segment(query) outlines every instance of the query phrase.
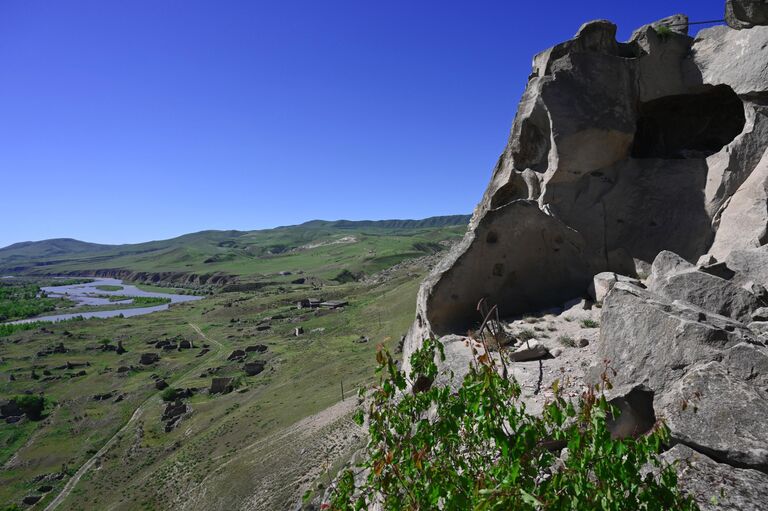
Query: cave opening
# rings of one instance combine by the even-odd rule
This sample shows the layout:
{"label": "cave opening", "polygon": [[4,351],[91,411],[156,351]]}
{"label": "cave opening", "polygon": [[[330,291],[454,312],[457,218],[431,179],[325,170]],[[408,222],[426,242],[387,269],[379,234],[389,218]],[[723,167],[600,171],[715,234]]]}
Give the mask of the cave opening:
{"label": "cave opening", "polygon": [[719,151],[743,131],[745,119],[742,101],[728,85],[717,85],[699,93],[667,96],[640,104],[638,111],[637,127],[631,154],[635,158],[656,158],[673,159],[704,158]]}

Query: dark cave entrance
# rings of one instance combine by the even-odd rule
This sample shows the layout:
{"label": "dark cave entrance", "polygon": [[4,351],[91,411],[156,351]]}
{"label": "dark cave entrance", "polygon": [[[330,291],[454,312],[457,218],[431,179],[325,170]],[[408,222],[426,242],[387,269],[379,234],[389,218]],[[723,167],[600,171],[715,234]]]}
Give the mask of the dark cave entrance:
{"label": "dark cave entrance", "polygon": [[671,159],[704,158],[719,151],[742,132],[745,122],[744,112],[742,102],[728,85],[718,85],[700,93],[669,96],[643,103],[639,107],[636,133],[632,150],[632,158],[658,158]]}

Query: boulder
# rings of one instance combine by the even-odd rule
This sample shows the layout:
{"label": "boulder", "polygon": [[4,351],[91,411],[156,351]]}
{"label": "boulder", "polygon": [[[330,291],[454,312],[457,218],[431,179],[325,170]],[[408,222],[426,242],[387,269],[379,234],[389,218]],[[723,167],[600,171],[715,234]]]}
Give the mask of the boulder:
{"label": "boulder", "polygon": [[22,500],[23,504],[28,505],[33,505],[40,501],[42,497],[41,495],[26,495]]}
{"label": "boulder", "polygon": [[768,413],[768,393],[752,383],[733,376],[721,362],[713,361],[697,365],[685,373],[657,402],[657,408],[664,416],[674,441],[691,446],[717,460],[731,465],[768,471],[768,422],[764,420]]}
{"label": "boulder", "polygon": [[266,345],[260,344],[255,344],[257,345],[252,345],[245,348],[245,352],[250,353],[254,352],[261,353],[266,352],[268,348]]}
{"label": "boulder", "polygon": [[155,388],[158,390],[163,390],[169,387],[168,383],[163,379],[158,379],[155,383]]}
{"label": "boulder", "polygon": [[753,312],[765,304],[762,298],[734,284],[730,281],[697,268],[672,252],[664,251],[657,256],[652,266],[651,275],[647,281],[648,289],[669,300],[682,300],[708,311],[723,315],[742,322],[750,320]]}
{"label": "boulder", "polygon": [[618,280],[616,274],[612,272],[601,272],[594,276],[592,281],[588,289],[588,294],[595,302],[602,302],[604,298],[613,286]]}
{"label": "boulder", "polygon": [[768,474],[751,469],[738,468],[724,463],[719,463],[708,456],[682,444],[678,444],[661,456],[666,463],[674,463],[678,474],[679,487],[685,493],[693,496],[702,511],[743,510],[758,510],[763,509],[768,498]]}
{"label": "boulder", "polygon": [[[140,357],[139,363],[143,365],[150,365],[155,363],[160,360],[160,356],[156,353],[143,353]],[[120,373],[119,369],[118,370]]]}
{"label": "boulder", "polygon": [[759,25],[768,25],[768,1],[762,0],[726,0],[725,15],[725,20],[729,27],[739,30],[753,27]]}
{"label": "boulder", "polygon": [[733,280],[737,285],[741,285],[752,282],[768,287],[768,245],[764,245],[758,248],[736,250],[730,251],[725,261],[726,265],[735,273]]}
{"label": "boulder", "polygon": [[627,393],[638,384],[643,384],[658,394],[666,390],[683,376],[687,368],[698,363],[722,359],[724,351],[743,342],[750,344],[758,343],[756,335],[743,324],[720,315],[711,313],[681,301],[670,302],[652,292],[627,283],[617,283],[607,297],[602,308],[600,338],[598,345],[597,360],[607,360],[618,372],[613,382],[618,392]]}
{"label": "boulder", "polygon": [[617,274],[613,272],[601,272],[594,276],[592,281],[587,291],[588,294],[591,299],[596,302],[602,302],[605,297],[616,282],[628,282],[637,285],[641,285],[640,281],[637,279]]}
{"label": "boulder", "polygon": [[179,350],[184,349],[189,349],[193,348],[193,345],[191,341],[187,340],[183,340],[179,342]]}
{"label": "boulder", "polygon": [[298,337],[299,336],[303,335],[304,331],[304,328],[302,327],[297,327],[295,328],[294,329],[294,336]]}
{"label": "boulder", "polygon": [[533,360],[537,360],[549,356],[549,351],[541,342],[535,339],[531,339],[522,343],[522,345],[513,352],[508,355],[508,359],[512,361],[519,362]]}

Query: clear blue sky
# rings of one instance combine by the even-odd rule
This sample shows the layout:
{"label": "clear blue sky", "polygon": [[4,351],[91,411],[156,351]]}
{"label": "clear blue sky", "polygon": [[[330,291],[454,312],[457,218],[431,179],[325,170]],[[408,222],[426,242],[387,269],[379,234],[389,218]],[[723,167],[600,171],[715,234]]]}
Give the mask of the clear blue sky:
{"label": "clear blue sky", "polygon": [[202,1],[186,0],[74,1],[0,0],[0,247],[17,241],[64,237],[109,243],[157,240],[203,229],[255,229],[322,219],[418,218],[435,215],[470,213],[482,193],[498,154],[502,152],[533,54],[572,36],[583,21],[605,17],[617,23],[622,40],[637,26],[680,11],[700,20],[722,18],[724,0],[660,1],[382,1]]}

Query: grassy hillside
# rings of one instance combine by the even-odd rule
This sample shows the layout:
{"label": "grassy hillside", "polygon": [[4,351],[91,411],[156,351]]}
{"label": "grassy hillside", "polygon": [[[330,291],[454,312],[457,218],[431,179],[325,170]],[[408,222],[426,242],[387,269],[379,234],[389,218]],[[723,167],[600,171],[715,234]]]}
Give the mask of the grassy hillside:
{"label": "grassy hillside", "polygon": [[421,220],[353,221],[312,221],[301,225],[254,231],[204,231],[166,240],[127,245],[97,245],[69,240],[53,240],[15,244],[0,250],[0,274],[87,274],[98,271],[119,270],[130,272],[195,274],[224,274],[235,278],[230,280],[251,282],[287,276],[279,273],[303,273],[321,279],[333,279],[342,269],[357,274],[370,274],[409,258],[431,254],[443,248],[441,242],[458,238],[465,230],[468,216],[448,216]]}
{"label": "grassy hillside", "polygon": [[[20,283],[37,282],[40,274],[89,273],[111,268],[138,272],[220,273],[235,276],[237,284],[222,286],[204,300],[174,305],[169,310],[139,317],[84,320],[38,325],[0,337],[0,400],[46,397],[43,419],[0,424],[0,502],[19,503],[28,495],[40,496],[39,509],[55,501],[60,509],[291,509],[307,489],[321,492],[329,474],[362,438],[350,418],[354,397],[342,402],[342,385],[347,398],[372,379],[377,343],[394,349],[412,321],[418,284],[436,257],[418,257],[439,253],[464,233],[467,217],[441,217],[422,221],[340,222],[313,221],[303,225],[259,231],[205,231],[167,240],[133,245],[107,246],[57,240],[10,246],[0,251],[0,267],[29,275]],[[174,389],[190,389],[183,401],[188,410],[176,427],[166,431],[164,389],[160,379]],[[298,309],[295,303],[307,298],[348,301],[341,309]],[[232,378],[232,392],[222,394],[208,392],[214,378]],[[246,363],[263,363],[263,372],[248,376]],[[158,353],[160,360],[146,365],[141,362],[142,353]],[[30,289],[23,305],[43,299]],[[157,341],[177,343],[179,347],[165,350]],[[254,348],[242,356],[230,356],[249,347]],[[388,268],[374,279],[361,278]],[[181,350],[181,340],[193,345]]]}
{"label": "grassy hillside", "polygon": [[[174,305],[167,311],[134,318],[66,322],[0,337],[0,396],[44,395],[48,403],[43,420],[0,425],[0,501],[14,503],[30,494],[43,496],[41,508],[58,495],[72,478],[80,478],[58,509],[288,509],[308,488],[316,486],[316,477],[334,462],[354,438],[346,434],[332,441],[299,427],[288,442],[289,426],[340,401],[342,383],[347,396],[372,379],[376,345],[382,342],[393,349],[412,321],[417,288],[426,268],[412,265],[395,271],[391,279],[374,285],[355,282],[314,287],[297,285],[283,291],[224,292],[197,302]],[[165,408],[156,380],[160,377],[176,389],[197,389],[185,400],[191,410],[174,429],[166,433],[161,417]],[[337,310],[296,309],[295,302],[308,296],[349,300],[348,306]],[[267,347],[266,351],[248,353],[245,362],[264,361],[264,372],[247,377],[242,361],[227,360],[233,351],[258,344]],[[207,392],[214,377],[233,377],[236,389],[226,395]],[[166,339],[192,340],[194,349],[168,351],[156,348],[153,343]],[[139,363],[141,353],[158,352],[161,360],[149,366]],[[287,480],[272,481],[276,469],[297,467]],[[121,354],[101,347],[121,341],[128,353]],[[66,353],[50,351],[62,342]],[[269,451],[269,464],[262,456]]]}

